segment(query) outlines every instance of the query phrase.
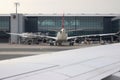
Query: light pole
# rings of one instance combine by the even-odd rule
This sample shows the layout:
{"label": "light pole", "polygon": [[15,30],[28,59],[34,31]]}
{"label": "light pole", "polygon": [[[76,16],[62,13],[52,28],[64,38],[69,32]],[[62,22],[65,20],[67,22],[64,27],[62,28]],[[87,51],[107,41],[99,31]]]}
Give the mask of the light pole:
{"label": "light pole", "polygon": [[17,7],[20,6],[20,3],[16,2],[13,4],[15,4],[16,10],[16,15],[17,13]]}
{"label": "light pole", "polygon": [[[16,11],[16,15],[17,19],[16,17],[17,21],[16,19],[17,23],[16,24],[18,28],[18,32],[17,30],[18,34],[20,32],[19,25],[19,17],[17,7],[20,6],[20,3],[18,2],[13,3],[15,4]],[[20,39],[21,38],[17,37],[17,43],[21,44],[20,43]]]}

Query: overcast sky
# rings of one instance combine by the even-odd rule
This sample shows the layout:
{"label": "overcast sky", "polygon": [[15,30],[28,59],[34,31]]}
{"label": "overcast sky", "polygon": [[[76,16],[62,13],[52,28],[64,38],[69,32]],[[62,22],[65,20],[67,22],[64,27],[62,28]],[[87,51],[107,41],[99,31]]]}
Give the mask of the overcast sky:
{"label": "overcast sky", "polygon": [[78,13],[76,14],[83,13],[115,13],[119,14],[120,12],[120,0],[0,0],[0,14],[4,14],[15,13],[15,7],[14,2],[19,2],[20,4],[20,6],[18,8],[18,12],[21,13],[26,13],[31,14],[36,13],[34,14],[42,13],[47,14],[56,13],[60,14],[61,13]]}

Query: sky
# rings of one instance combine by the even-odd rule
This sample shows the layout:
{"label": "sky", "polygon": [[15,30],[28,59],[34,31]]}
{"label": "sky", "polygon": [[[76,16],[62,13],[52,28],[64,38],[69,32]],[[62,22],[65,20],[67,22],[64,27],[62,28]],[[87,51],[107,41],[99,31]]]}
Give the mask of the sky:
{"label": "sky", "polygon": [[100,13],[105,14],[103,13],[107,14],[111,13],[120,14],[120,0],[0,0],[0,14],[6,14],[15,13],[15,7],[14,3],[17,2],[21,3],[20,4],[20,6],[18,6],[18,11],[19,13],[30,14],[37,14],[41,13],[46,14],[52,14],[56,13],[54,14],[66,13],[77,14],[84,13],[88,14],[86,13]]}

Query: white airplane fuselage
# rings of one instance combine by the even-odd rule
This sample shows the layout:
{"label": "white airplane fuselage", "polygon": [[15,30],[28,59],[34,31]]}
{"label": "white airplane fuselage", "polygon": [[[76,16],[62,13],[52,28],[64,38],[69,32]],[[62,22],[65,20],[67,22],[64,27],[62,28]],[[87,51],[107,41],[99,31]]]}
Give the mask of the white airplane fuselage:
{"label": "white airplane fuselage", "polygon": [[63,42],[61,41],[67,41],[68,34],[66,32],[64,28],[62,28],[57,34],[56,38],[57,37],[56,41],[58,42],[59,41]]}

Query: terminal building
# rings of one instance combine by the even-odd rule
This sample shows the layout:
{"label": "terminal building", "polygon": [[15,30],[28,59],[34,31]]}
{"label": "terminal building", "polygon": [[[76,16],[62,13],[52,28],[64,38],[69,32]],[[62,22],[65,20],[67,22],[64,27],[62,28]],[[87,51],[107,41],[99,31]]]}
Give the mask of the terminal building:
{"label": "terminal building", "polygon": [[[14,43],[14,41],[16,42],[17,41],[16,37],[13,37],[5,33],[6,32],[16,33],[33,32],[33,33],[37,32],[50,33],[48,34],[54,36],[57,34],[53,31],[50,31],[54,29],[60,30],[62,25],[62,14],[16,14],[12,13],[14,14],[0,14],[0,41],[1,43],[5,42],[9,42],[10,38]],[[114,33],[119,31],[120,29],[120,20],[118,19],[113,19],[116,17],[120,16],[120,14],[65,14],[64,17],[64,23],[65,29],[71,29],[75,30],[82,29],[79,31],[69,32],[68,35],[71,36],[82,35],[97,34]]]}

